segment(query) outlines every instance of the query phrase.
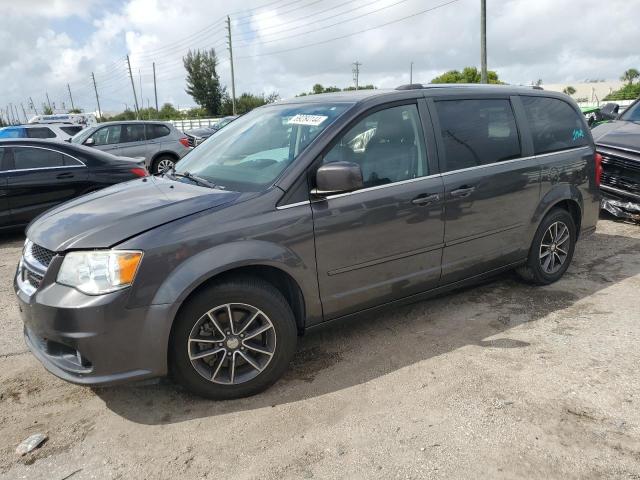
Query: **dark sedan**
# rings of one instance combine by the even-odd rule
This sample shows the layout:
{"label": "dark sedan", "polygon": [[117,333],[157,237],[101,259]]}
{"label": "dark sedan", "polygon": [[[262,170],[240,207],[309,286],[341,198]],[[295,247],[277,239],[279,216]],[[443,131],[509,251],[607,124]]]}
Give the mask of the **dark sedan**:
{"label": "dark sedan", "polygon": [[26,139],[0,141],[0,228],[24,226],[41,213],[56,205],[89,192],[97,190],[107,186],[149,175],[144,167],[144,160],[119,157],[87,147],[61,142]]}

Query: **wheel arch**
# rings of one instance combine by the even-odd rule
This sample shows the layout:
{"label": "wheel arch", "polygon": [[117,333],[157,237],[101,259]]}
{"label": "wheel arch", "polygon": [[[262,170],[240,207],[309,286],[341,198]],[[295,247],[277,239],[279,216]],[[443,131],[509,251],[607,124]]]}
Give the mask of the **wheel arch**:
{"label": "wheel arch", "polygon": [[579,237],[582,220],[583,210],[583,199],[580,190],[573,185],[566,184],[556,186],[546,193],[539,203],[530,223],[529,238],[532,240],[538,227],[546,215],[554,208],[562,208],[570,213],[576,226],[576,236]]}
{"label": "wheel arch", "polygon": [[176,162],[180,160],[180,158],[176,153],[169,150],[162,150],[162,151],[155,153],[151,159],[150,164],[151,166],[155,166],[155,163],[159,158],[164,157],[170,157],[176,161]]}

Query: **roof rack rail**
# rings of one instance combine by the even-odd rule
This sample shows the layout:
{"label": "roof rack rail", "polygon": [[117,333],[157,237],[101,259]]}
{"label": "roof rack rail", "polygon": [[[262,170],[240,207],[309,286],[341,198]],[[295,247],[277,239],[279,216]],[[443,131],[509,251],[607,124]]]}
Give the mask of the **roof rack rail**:
{"label": "roof rack rail", "polygon": [[407,84],[401,85],[395,88],[395,90],[410,90],[419,89],[423,89],[426,87],[422,84],[413,83],[411,84]]}

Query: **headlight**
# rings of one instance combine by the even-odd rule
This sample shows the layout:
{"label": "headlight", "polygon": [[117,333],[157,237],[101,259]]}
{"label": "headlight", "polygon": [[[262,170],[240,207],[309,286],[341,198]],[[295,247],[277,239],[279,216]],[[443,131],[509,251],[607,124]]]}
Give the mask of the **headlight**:
{"label": "headlight", "polygon": [[73,287],[88,295],[97,295],[112,292],[130,286],[133,282],[143,254],[138,251],[110,250],[108,251],[82,251],[70,252],[66,254],[57,277],[57,283]]}

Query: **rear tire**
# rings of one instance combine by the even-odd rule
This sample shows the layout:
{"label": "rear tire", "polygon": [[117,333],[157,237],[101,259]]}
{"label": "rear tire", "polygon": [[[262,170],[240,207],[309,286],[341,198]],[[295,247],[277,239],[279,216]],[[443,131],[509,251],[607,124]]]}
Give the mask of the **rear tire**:
{"label": "rear tire", "polygon": [[273,285],[255,278],[243,277],[207,287],[198,293],[181,309],[175,321],[170,344],[170,368],[173,378],[191,392],[204,397],[217,400],[233,399],[254,395],[266,389],[278,380],[286,370],[296,350],[297,330],[293,312],[283,296]]}
{"label": "rear tire", "polygon": [[160,174],[176,165],[176,161],[173,157],[167,156],[162,156],[153,161],[152,172],[154,175]]}
{"label": "rear tire", "polygon": [[552,284],[561,278],[571,263],[575,248],[576,238],[576,227],[572,216],[565,209],[555,208],[544,217],[537,230],[532,243],[526,263],[516,270],[522,279],[530,283],[541,285]]}

